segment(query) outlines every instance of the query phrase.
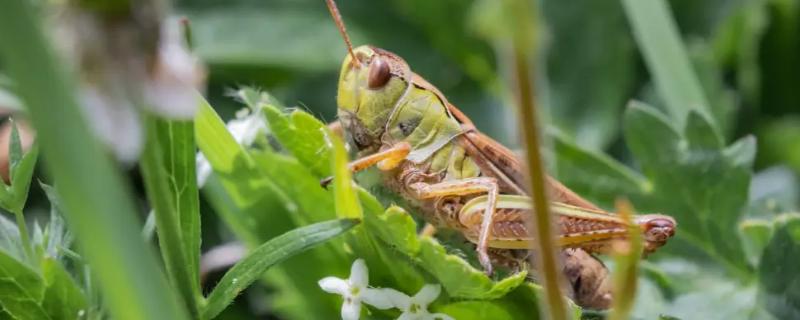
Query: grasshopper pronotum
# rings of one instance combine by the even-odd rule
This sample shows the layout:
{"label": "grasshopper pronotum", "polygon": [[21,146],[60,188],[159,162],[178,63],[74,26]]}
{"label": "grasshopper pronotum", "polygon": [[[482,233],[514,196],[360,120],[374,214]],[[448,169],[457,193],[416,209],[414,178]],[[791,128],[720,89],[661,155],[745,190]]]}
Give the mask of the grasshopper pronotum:
{"label": "grasshopper pronotum", "polygon": [[[402,58],[386,50],[366,45],[353,49],[333,0],[326,0],[349,51],[341,67],[337,98],[338,116],[342,129],[362,156],[349,165],[354,172],[376,165],[383,173],[385,184],[418,207],[425,220],[433,225],[457,230],[477,246],[478,260],[487,273],[493,272],[490,253],[510,249],[528,249],[531,237],[524,221],[533,214],[525,185],[521,164],[514,154],[505,147],[475,129],[470,119],[448,101],[438,89],[413,72]],[[602,210],[579,196],[554,179],[548,177],[551,207],[557,218],[559,237],[557,242],[564,248],[579,248],[592,254],[608,251],[613,241],[625,240],[628,222],[615,215]],[[649,253],[664,245],[675,233],[676,221],[667,215],[650,214],[635,216],[634,221],[643,231],[644,250]]]}

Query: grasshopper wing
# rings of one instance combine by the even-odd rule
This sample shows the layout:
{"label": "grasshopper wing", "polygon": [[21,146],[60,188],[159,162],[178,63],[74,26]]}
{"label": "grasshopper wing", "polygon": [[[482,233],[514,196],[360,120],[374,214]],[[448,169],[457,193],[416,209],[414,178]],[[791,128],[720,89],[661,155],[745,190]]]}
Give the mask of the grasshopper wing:
{"label": "grasshopper wing", "polygon": [[[521,195],[528,195],[527,184],[520,159],[510,150],[486,135],[469,128],[460,138],[461,145],[467,150],[467,154],[473,158],[485,174],[495,177],[505,185],[506,189],[510,189]],[[551,201],[564,203],[582,208],[595,210],[600,209],[590,202],[584,199],[552,177],[548,175],[545,180],[549,189]],[[450,112],[456,119],[467,127],[473,127],[471,120],[454,106],[449,105]]]}

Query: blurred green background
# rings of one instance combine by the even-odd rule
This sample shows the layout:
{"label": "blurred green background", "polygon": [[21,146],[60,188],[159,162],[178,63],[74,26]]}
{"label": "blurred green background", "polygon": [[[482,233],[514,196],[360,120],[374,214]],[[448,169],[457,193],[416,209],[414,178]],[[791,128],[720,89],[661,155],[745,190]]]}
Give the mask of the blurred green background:
{"label": "blurred green background", "polygon": [[[800,28],[797,0],[668,1],[699,77],[713,108],[723,114],[721,124],[727,141],[752,133],[759,138],[757,170],[784,164],[796,173],[800,168],[800,138],[800,94],[796,88],[800,78]],[[182,0],[176,3],[177,13],[190,19],[197,52],[210,67],[209,88],[210,100],[217,109],[228,107],[227,115],[239,106],[226,96],[227,91],[241,85],[250,85],[265,89],[287,104],[299,106],[326,120],[334,120],[337,74],[346,50],[322,1],[305,0],[283,1],[238,0],[234,1]],[[537,87],[540,104],[546,107],[550,116],[548,124],[571,136],[581,147],[610,152],[616,157],[624,159],[626,152],[620,136],[620,120],[625,104],[633,98],[660,105],[619,1],[576,0],[572,1],[541,1],[541,63],[536,67],[540,75]],[[452,102],[474,119],[481,130],[513,146],[513,129],[509,124],[510,107],[497,81],[504,71],[499,67],[503,54],[494,49],[490,34],[497,23],[492,20],[491,1],[352,1],[339,2],[342,15],[355,44],[370,44],[390,50],[405,58],[416,72],[438,87]]]}

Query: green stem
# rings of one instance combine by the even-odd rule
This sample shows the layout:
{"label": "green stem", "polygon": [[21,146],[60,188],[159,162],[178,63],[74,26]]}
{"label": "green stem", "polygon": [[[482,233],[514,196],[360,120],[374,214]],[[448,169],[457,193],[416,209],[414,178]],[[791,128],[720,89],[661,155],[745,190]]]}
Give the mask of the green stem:
{"label": "green stem", "polygon": [[26,254],[29,261],[33,261],[36,256],[33,249],[23,213],[21,210],[16,210],[12,213],[14,213],[20,234],[20,238]]}
{"label": "green stem", "polygon": [[540,133],[538,127],[539,120],[534,102],[533,82],[530,72],[535,50],[535,32],[536,28],[532,14],[533,10],[532,0],[517,0],[507,7],[513,16],[511,28],[512,32],[512,51],[514,66],[513,71],[515,76],[517,100],[521,133],[526,151],[526,162],[530,179],[529,182],[535,215],[529,230],[535,230],[533,248],[535,253],[531,258],[532,262],[541,273],[546,294],[547,307],[543,308],[547,313],[542,316],[546,319],[559,320],[568,318],[566,310],[560,289],[559,271],[550,210],[546,192],[544,167],[540,150]]}

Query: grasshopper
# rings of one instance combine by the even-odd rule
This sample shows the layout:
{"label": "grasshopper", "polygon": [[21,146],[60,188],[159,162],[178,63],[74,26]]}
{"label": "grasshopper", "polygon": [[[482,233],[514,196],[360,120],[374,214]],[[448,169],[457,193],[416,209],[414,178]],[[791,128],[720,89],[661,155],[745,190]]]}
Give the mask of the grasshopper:
{"label": "grasshopper", "polygon": [[[425,220],[432,225],[457,230],[476,245],[478,260],[486,273],[491,275],[493,268],[491,253],[529,248],[532,238],[525,221],[534,214],[520,161],[509,149],[476,130],[471,120],[447,100],[437,88],[415,73],[402,58],[386,50],[367,45],[353,48],[333,0],[327,0],[327,4],[347,46],[348,52],[341,66],[337,93],[338,117],[342,131],[358,152],[359,157],[348,166],[354,173],[375,166],[382,172],[385,185],[405,198],[421,212]],[[547,177],[552,212],[557,215],[558,243],[562,248],[578,248],[590,253],[604,253],[609,251],[613,242],[626,240],[629,223],[612,213],[604,211],[581,197],[553,178]],[[635,216],[632,222],[642,229],[645,254],[650,253],[662,246],[674,235],[677,224],[673,218],[658,213]]]}

